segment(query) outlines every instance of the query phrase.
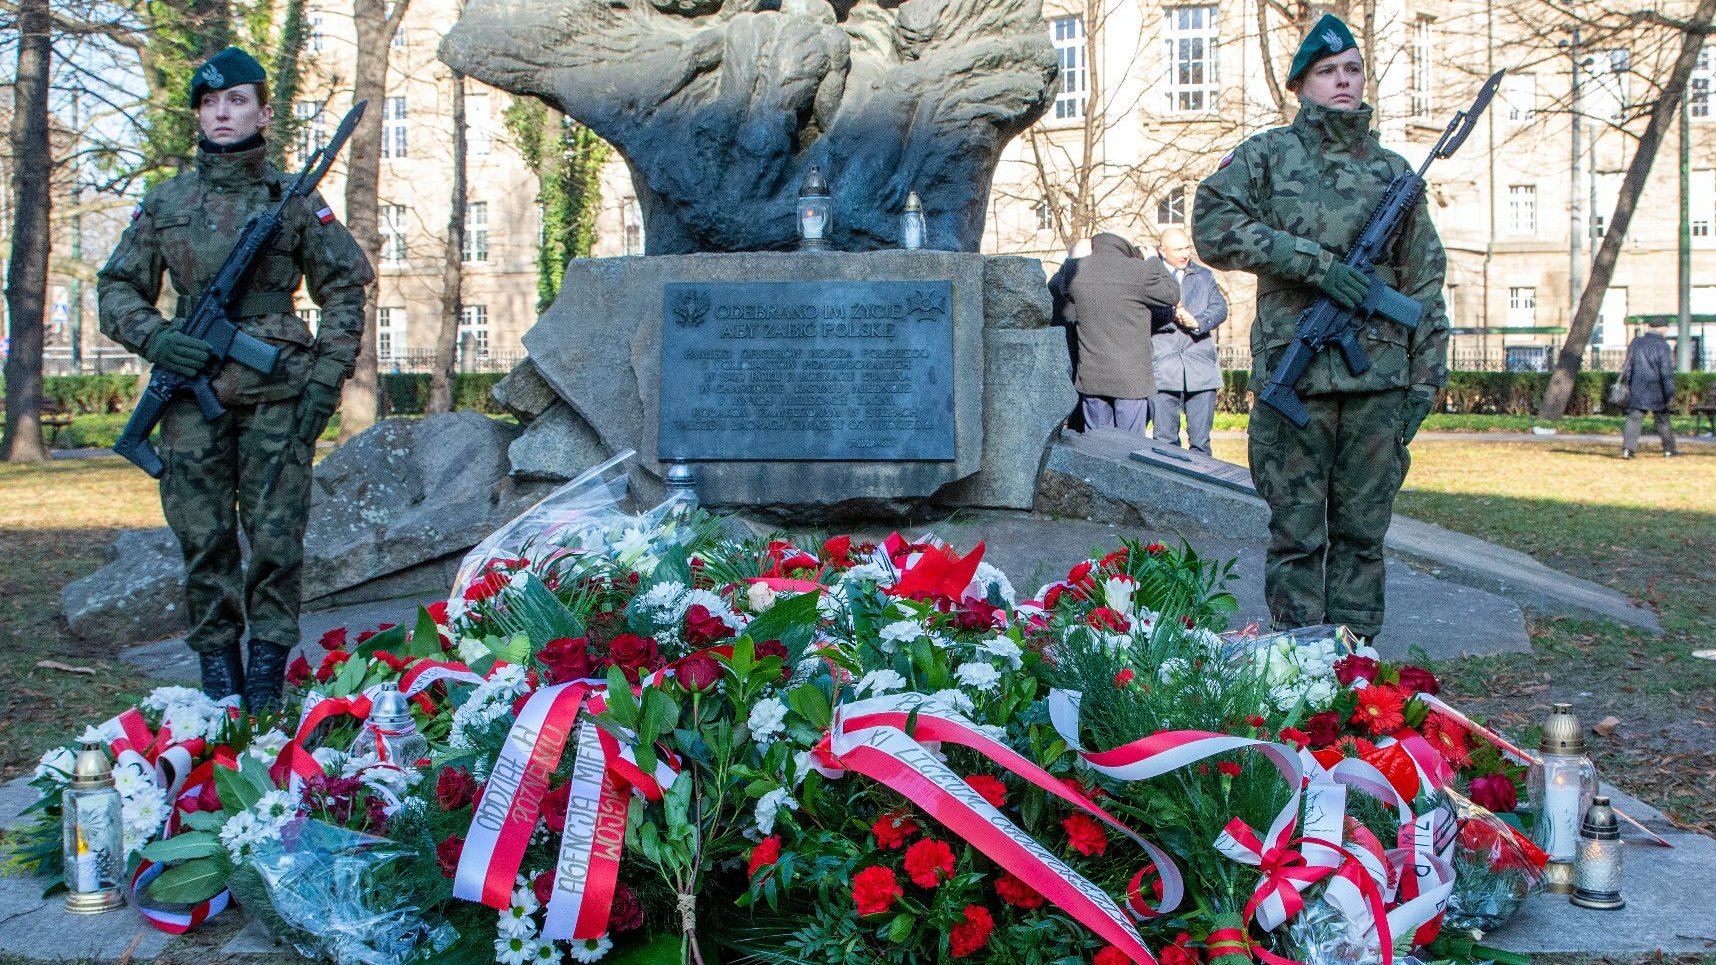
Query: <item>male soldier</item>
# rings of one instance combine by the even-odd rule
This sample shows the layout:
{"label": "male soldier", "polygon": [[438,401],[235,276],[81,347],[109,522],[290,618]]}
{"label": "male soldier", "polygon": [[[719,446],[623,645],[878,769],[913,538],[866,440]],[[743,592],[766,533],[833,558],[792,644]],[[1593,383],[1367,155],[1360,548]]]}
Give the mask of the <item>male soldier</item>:
{"label": "male soldier", "polygon": [[[260,261],[233,319],[245,332],[279,348],[279,361],[270,376],[229,361],[212,382],[227,414],[208,423],[188,394],[173,401],[161,421],[159,450],[166,468],[159,487],[166,519],[180,541],[186,565],[187,642],[200,657],[203,690],[214,699],[240,692],[254,713],[278,708],[288,653],[298,643],[303,541],[310,499],[311,463],[316,441],[337,406],[341,383],[351,374],[363,328],[364,287],[374,279],[367,258],[318,194],[289,206],[278,235]],[[149,192],[98,279],[101,330],[154,364],[189,377],[203,371],[211,357],[207,344],[178,330],[182,320],[220,268],[250,215],[278,203],[293,179],[268,165],[263,134],[271,118],[264,69],[249,53],[227,47],[196,71],[189,99],[203,133],[194,167]],[[323,312],[318,334],[294,314],[294,293],[302,280]],[[178,295],[176,318],[168,320],[156,309],[164,270]],[[242,567],[238,529],[241,523],[250,541],[250,568]],[[240,645],[249,617],[249,669],[241,663]]]}
{"label": "male soldier", "polygon": [[[1374,636],[1384,623],[1384,541],[1394,499],[1409,464],[1408,445],[1446,380],[1448,329],[1441,298],[1446,257],[1423,204],[1408,216],[1391,256],[1376,266],[1378,279],[1420,303],[1424,311],[1416,331],[1373,317],[1358,333],[1373,367],[1353,376],[1338,351],[1321,352],[1296,387],[1311,415],[1303,430],[1261,403],[1253,407],[1249,432],[1250,464],[1257,488],[1272,510],[1264,589],[1276,629],[1325,623],[1343,624],[1365,638]],[[1249,271],[1257,276],[1257,312],[1251,335],[1253,392],[1259,390],[1293,338],[1300,313],[1323,294],[1348,309],[1358,307],[1369,287],[1364,275],[1339,260],[1360,233],[1393,177],[1409,168],[1405,160],[1382,147],[1369,128],[1373,110],[1362,102],[1366,66],[1345,23],[1326,15],[1316,23],[1293,60],[1287,82],[1301,104],[1292,125],[1258,134],[1239,145],[1198,188],[1194,211],[1196,248],[1213,268]]]}

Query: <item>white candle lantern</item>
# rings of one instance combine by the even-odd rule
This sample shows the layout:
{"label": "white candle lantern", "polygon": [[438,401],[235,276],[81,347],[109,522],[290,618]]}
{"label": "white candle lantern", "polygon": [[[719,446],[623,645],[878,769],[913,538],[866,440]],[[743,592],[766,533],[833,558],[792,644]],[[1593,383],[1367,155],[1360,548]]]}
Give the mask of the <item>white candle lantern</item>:
{"label": "white candle lantern", "polygon": [[908,250],[917,250],[924,246],[926,234],[926,224],[921,200],[915,192],[910,192],[902,218],[902,247]]}
{"label": "white candle lantern", "polygon": [[1587,756],[1582,729],[1569,704],[1555,704],[1544,726],[1539,746],[1540,759],[1531,765],[1527,776],[1530,808],[1535,818],[1533,838],[1550,857],[1545,890],[1557,894],[1570,894],[1574,891],[1573,864],[1578,851],[1580,822],[1596,794],[1596,777],[1594,767]]}
{"label": "white candle lantern", "polygon": [[348,751],[354,756],[375,755],[380,762],[403,770],[419,766],[426,761],[429,751],[427,740],[418,732],[406,698],[391,684],[384,684],[372,701],[371,711],[364,726]]}
{"label": "white candle lantern", "polygon": [[831,190],[818,165],[812,165],[801,186],[797,209],[801,250],[827,250],[832,232],[832,201]]}

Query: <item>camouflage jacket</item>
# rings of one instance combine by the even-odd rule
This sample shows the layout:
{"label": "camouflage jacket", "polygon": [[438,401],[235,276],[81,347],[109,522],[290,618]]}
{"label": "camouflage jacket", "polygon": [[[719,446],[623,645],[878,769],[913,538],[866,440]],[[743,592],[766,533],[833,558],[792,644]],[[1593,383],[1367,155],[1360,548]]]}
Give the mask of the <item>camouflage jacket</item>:
{"label": "camouflage jacket", "polygon": [[[1304,102],[1292,125],[1259,133],[1242,143],[1198,189],[1194,209],[1194,237],[1199,258],[1212,267],[1255,273],[1258,285],[1256,317],[1251,331],[1252,389],[1258,390],[1294,335],[1299,315],[1317,299],[1324,272],[1354,244],[1394,176],[1409,169],[1405,159],[1382,147],[1369,126],[1372,110],[1339,111]],[[1424,203],[1407,217],[1392,252],[1377,267],[1378,278],[1424,306],[1416,331],[1381,318],[1368,321],[1360,335],[1373,366],[1363,375],[1351,375],[1339,351],[1322,352],[1296,387],[1301,394],[1371,391],[1416,385],[1445,386],[1449,330],[1442,293],[1446,256]]]}
{"label": "camouflage jacket", "polygon": [[[236,362],[225,364],[213,384],[224,402],[244,404],[282,399],[298,394],[309,379],[337,387],[352,371],[364,325],[364,290],[375,277],[367,258],[344,226],[334,219],[318,193],[289,206],[280,229],[258,265],[233,319],[244,331],[282,349],[274,374],[267,377]],[[199,152],[194,168],[149,191],[98,278],[100,324],[102,332],[137,353],[166,321],[157,308],[164,270],[177,294],[178,314],[188,312],[230,254],[248,217],[279,202],[293,178],[269,166],[260,147],[230,154]],[[323,314],[316,333],[294,313],[293,296],[302,281]]]}

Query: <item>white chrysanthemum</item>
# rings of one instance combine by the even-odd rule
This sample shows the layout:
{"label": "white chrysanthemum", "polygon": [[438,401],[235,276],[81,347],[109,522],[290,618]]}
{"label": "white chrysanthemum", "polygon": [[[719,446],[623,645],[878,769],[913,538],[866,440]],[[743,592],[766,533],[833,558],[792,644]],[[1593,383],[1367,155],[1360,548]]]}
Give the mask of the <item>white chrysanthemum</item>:
{"label": "white chrysanthemum", "polygon": [[980,643],[981,649],[991,655],[1004,661],[1010,669],[1019,669],[1022,665],[1022,649],[1012,640],[1004,636],[988,637]]}
{"label": "white chrysanthemum", "polygon": [[139,848],[149,843],[160,831],[167,819],[169,812],[165,793],[159,789],[154,789],[153,793],[146,793],[122,802],[122,818],[124,829],[129,835],[133,834],[140,839]]}
{"label": "white chrysanthemum", "polygon": [[240,862],[253,853],[257,835],[257,822],[255,817],[250,811],[242,811],[235,814],[224,823],[219,834],[220,843],[228,850],[235,862]]}
{"label": "white chrysanthemum", "polygon": [[550,941],[543,941],[538,943],[534,960],[535,965],[559,965],[562,959],[562,952]]}
{"label": "white chrysanthemum", "polygon": [[266,732],[255,736],[246,752],[251,757],[265,764],[272,764],[289,741],[288,735],[277,729],[271,729]]}
{"label": "white chrysanthemum", "polygon": [[38,779],[47,778],[58,784],[68,783],[75,764],[75,755],[66,747],[59,747],[51,750],[43,755],[34,771],[34,777]]}
{"label": "white chrysanthemum", "polygon": [[949,707],[963,714],[970,714],[974,709],[974,704],[968,696],[957,689],[950,688],[936,691],[932,696]]}
{"label": "white chrysanthemum", "polygon": [[510,697],[524,695],[528,690],[527,668],[518,664],[510,664],[496,669],[484,685],[497,695]]}
{"label": "white chrysanthemum", "polygon": [[141,708],[159,711],[165,711],[169,706],[181,704],[194,704],[200,701],[212,703],[200,690],[179,686],[167,686],[154,689],[141,703]]}
{"label": "white chrysanthemum", "polygon": [[747,719],[752,738],[761,743],[768,743],[785,730],[784,722],[787,711],[786,705],[777,698],[769,697],[761,700],[753,707]]}
{"label": "white chrysanthemum", "polygon": [[992,692],[998,688],[1001,675],[999,670],[991,664],[978,662],[970,662],[962,665],[955,673],[955,677],[961,684],[981,691]]}
{"label": "white chrysanthemum", "polygon": [[534,958],[538,943],[533,939],[520,937],[497,938],[494,943],[496,961],[502,965],[522,965]]}
{"label": "white chrysanthemum", "polygon": [[905,688],[907,681],[902,675],[890,669],[878,669],[865,674],[855,689],[861,694],[867,693],[877,695],[898,691]]}
{"label": "white chrysanthemum", "polygon": [[170,705],[162,714],[162,727],[170,731],[175,740],[182,741],[209,737],[213,734],[216,718],[205,712],[203,708],[187,703]]}
{"label": "white chrysanthemum", "polygon": [[988,599],[990,588],[994,587],[1008,607],[1012,607],[1016,601],[1015,590],[1006,576],[1000,569],[986,562],[980,562],[975,572],[973,580],[964,593],[967,598],[975,597],[981,599]]}
{"label": "white chrysanthemum", "polygon": [[343,770],[347,755],[338,749],[329,747],[321,747],[311,753],[311,757],[322,769],[324,773],[333,776],[338,776]]}
{"label": "white chrysanthemum", "polygon": [[147,789],[157,788],[153,775],[147,774],[135,759],[129,759],[126,763],[118,765],[112,769],[115,788],[123,798],[133,797]]}
{"label": "white chrysanthemum", "polygon": [[632,601],[630,607],[646,612],[653,613],[670,612],[675,609],[679,599],[687,590],[686,585],[671,581],[655,585]]}
{"label": "white chrysanthemum", "polygon": [[125,824],[122,834],[123,848],[125,853],[128,858],[148,845],[151,841],[151,836],[140,831],[130,824]]}
{"label": "white chrysanthemum", "polygon": [[599,961],[606,956],[613,946],[611,939],[605,935],[594,939],[573,940],[568,949],[568,954],[575,960],[586,965]]}
{"label": "white chrysanthemum", "polygon": [[511,900],[512,908],[522,909],[525,916],[534,915],[542,906],[535,895],[532,879],[519,875]]}
{"label": "white chrysanthemum", "polygon": [[100,729],[92,725],[86,725],[84,729],[76,741],[80,744],[89,743],[103,744],[104,745],[108,743],[108,738]]}
{"label": "white chrysanthemum", "polygon": [[768,792],[759,799],[755,808],[755,827],[760,836],[772,834],[779,809],[784,806],[791,810],[799,810],[799,805],[783,787]]}
{"label": "white chrysanthemum", "polygon": [[530,916],[515,917],[514,912],[518,910],[515,906],[499,913],[496,929],[499,936],[508,939],[521,939],[528,940],[537,938],[539,931],[537,924]]}
{"label": "white chrysanthemum", "polygon": [[1133,614],[1135,585],[1132,579],[1123,575],[1116,575],[1105,580],[1103,586],[1104,602],[1106,606],[1130,618]]}
{"label": "white chrysanthemum", "polygon": [[253,808],[259,820],[281,825],[297,815],[297,803],[290,792],[278,789],[264,794]]}

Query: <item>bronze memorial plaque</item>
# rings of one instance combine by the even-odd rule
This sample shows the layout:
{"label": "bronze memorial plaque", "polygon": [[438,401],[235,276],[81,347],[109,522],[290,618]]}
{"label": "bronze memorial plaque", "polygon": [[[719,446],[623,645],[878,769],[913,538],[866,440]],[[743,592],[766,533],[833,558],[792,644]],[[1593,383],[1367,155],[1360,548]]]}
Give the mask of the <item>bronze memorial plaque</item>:
{"label": "bronze memorial plaque", "polygon": [[665,286],[660,405],[659,459],[734,461],[952,461],[955,457],[954,390],[949,362],[953,341],[951,281],[880,281],[670,283]]}

